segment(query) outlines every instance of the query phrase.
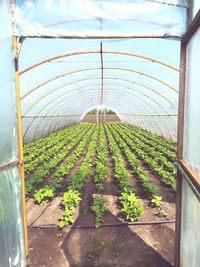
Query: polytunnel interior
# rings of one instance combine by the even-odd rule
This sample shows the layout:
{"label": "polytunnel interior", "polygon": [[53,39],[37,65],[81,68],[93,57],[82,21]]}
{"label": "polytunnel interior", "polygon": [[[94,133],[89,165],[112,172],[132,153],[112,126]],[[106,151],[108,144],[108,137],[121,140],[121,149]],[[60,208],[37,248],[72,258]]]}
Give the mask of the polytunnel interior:
{"label": "polytunnel interior", "polygon": [[[145,221],[135,221],[132,226],[126,225],[124,218],[122,230],[111,231],[110,225],[104,233],[106,241],[114,233],[113,243],[102,243],[109,245],[126,245],[122,248],[125,258],[121,257],[119,249],[113,254],[106,253],[108,262],[102,265],[108,267],[111,255],[114,264],[118,264],[117,259],[121,261],[121,266],[143,266],[143,259],[147,266],[157,266],[196,267],[200,265],[198,254],[200,235],[199,227],[200,189],[199,175],[200,171],[200,130],[198,117],[200,97],[198,72],[200,59],[199,49],[200,31],[200,19],[199,0],[100,0],[76,0],[72,1],[54,0],[0,0],[0,69],[1,73],[0,84],[0,135],[0,185],[0,265],[22,267],[35,262],[37,266],[44,266],[44,262],[53,266],[62,266],[61,262],[64,258],[63,267],[68,259],[73,266],[81,266],[84,255],[91,257],[91,253],[85,255],[87,245],[93,235],[83,235],[71,225],[67,238],[58,229],[59,216],[54,212],[50,219],[54,219],[52,228],[45,213],[46,207],[36,204],[31,195],[27,195],[27,181],[41,178],[41,172],[46,172],[49,158],[48,149],[37,150],[37,140],[47,142],[47,147],[51,146],[49,140],[64,131],[69,152],[72,147],[84,134],[88,137],[87,128],[103,127],[105,134],[108,167],[111,172],[111,182],[115,177],[115,155],[111,153],[112,143],[109,138],[109,131],[113,133],[115,146],[121,145],[121,158],[136,154],[144,135],[165,143],[165,150],[148,141],[148,145],[143,143],[142,160],[146,159],[151,166],[142,161],[141,169],[150,173],[149,179],[165,193],[164,197],[171,212],[161,223],[169,226],[154,226],[156,230],[146,235],[146,222],[158,223],[159,219],[149,205],[145,206],[145,212],[150,211]],[[116,113],[122,123],[98,123],[88,124],[80,123],[88,111],[95,109],[100,110],[107,108]],[[81,222],[75,219],[75,223],[88,223],[91,213],[89,205],[86,213],[81,201],[80,209],[85,215]],[[44,209],[42,225],[29,214]],[[115,222],[122,222],[120,206],[117,201],[117,213],[113,215]],[[138,190],[141,185],[139,180],[137,189],[140,195],[140,201],[144,204],[147,199],[142,190]],[[162,158],[153,160],[149,159],[154,149],[160,149],[156,156]],[[120,190],[115,188],[111,195],[111,200],[119,196]],[[80,130],[73,132],[74,140],[69,134],[74,128],[85,127],[85,132]],[[172,183],[170,188],[163,184],[163,176]],[[104,227],[99,231],[93,230],[101,240]],[[93,194],[85,192],[83,196],[85,202]],[[125,161],[125,170],[131,171],[127,157]],[[80,167],[83,158],[75,162],[75,169]],[[48,186],[55,173],[44,181]],[[53,160],[59,160],[60,154],[54,153]],[[123,133],[118,137],[119,127],[124,127]],[[32,149],[34,161],[26,151]],[[134,138],[127,128],[137,132]],[[99,266],[100,261],[93,261],[92,266]],[[126,150],[123,139],[127,142],[130,150]],[[56,211],[61,212],[61,206],[57,204]],[[39,229],[47,224],[49,229]],[[104,194],[110,195],[110,187]],[[161,156],[161,152],[167,154],[166,158]],[[172,154],[167,147],[172,146]],[[43,156],[48,160],[43,164]],[[91,165],[93,172],[96,163]],[[28,173],[29,167],[35,170]],[[165,168],[171,171],[169,176]],[[134,172],[130,176],[135,179]],[[144,223],[140,227],[136,223]],[[84,266],[90,266],[87,261]],[[111,209],[115,206],[112,201]],[[142,138],[138,142],[138,135]],[[34,162],[36,167],[30,166]],[[93,242],[91,246],[99,244]]]}
{"label": "polytunnel interior", "polygon": [[[87,110],[96,107],[106,106],[116,111],[121,121],[127,122],[160,136],[176,141],[177,135],[178,100],[180,42],[176,40],[154,39],[131,39],[104,39],[86,40],[78,39],[74,40],[52,39],[36,39],[26,38],[21,44],[19,59],[22,115],[24,138],[25,143],[46,136],[50,133],[80,121]],[[47,45],[51,48],[46,49]]]}

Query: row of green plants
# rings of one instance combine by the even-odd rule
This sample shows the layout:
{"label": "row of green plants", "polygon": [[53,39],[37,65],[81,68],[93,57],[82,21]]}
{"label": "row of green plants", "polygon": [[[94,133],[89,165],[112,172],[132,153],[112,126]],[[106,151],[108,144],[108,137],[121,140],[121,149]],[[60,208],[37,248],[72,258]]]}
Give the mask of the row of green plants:
{"label": "row of green plants", "polygon": [[[44,153],[45,157],[41,158],[41,162],[29,176],[26,185],[28,195],[33,194],[37,203],[46,203],[52,199],[63,185],[66,178],[80,157],[83,157],[83,161],[77,171],[71,176],[70,181],[67,185],[67,189],[62,198],[61,205],[63,209],[63,213],[57,225],[61,228],[74,222],[74,213],[81,200],[81,191],[85,183],[86,178],[94,167],[94,182],[98,192],[103,193],[105,182],[109,172],[107,164],[108,156],[106,141],[107,137],[114,165],[114,177],[118,182],[120,190],[119,202],[125,220],[132,221],[138,220],[144,212],[140,199],[139,199],[131,182],[131,176],[127,169],[125,160],[127,161],[136,175],[144,189],[148,193],[151,205],[155,207],[160,207],[162,200],[158,187],[153,183],[149,177],[149,172],[145,170],[141,165],[141,159],[156,173],[160,176],[163,181],[174,189],[176,186],[174,175],[169,160],[161,153],[162,139],[157,143],[155,141],[157,137],[143,138],[139,129],[132,130],[132,126],[117,123],[105,124],[90,124],[84,123],[76,127],[74,126],[67,130],[55,133],[54,139],[50,139],[51,144]],[[95,225],[97,229],[102,225],[104,216],[107,210],[106,205],[106,200],[101,196],[99,197],[94,197],[91,209],[95,214]],[[37,158],[41,155],[41,148],[45,149],[45,142],[39,139],[38,152],[36,148],[34,152]],[[49,181],[45,185],[45,178],[51,174]],[[154,147],[156,143],[159,149],[155,151]],[[96,152],[96,159],[95,164],[92,163],[94,158]],[[150,144],[148,140],[152,140],[152,144]],[[170,149],[166,148],[165,152]],[[33,156],[33,163],[35,159]]]}
{"label": "row of green plants", "polygon": [[98,192],[102,192],[104,189],[104,185],[105,181],[108,176],[108,170],[107,163],[108,159],[107,156],[106,141],[105,137],[104,128],[102,124],[100,124],[99,141],[97,151],[96,162],[94,178],[95,185]]}
{"label": "row of green plants", "polygon": [[149,146],[154,148],[154,150],[159,152],[164,156],[170,161],[172,162],[176,161],[177,157],[175,152],[171,150],[164,145],[160,144],[157,143],[157,139],[155,139],[159,137],[155,137],[154,139],[150,139],[143,135],[142,131],[139,129],[135,127],[130,127],[126,124],[122,124],[122,123],[118,125],[122,128],[122,129],[127,130],[127,127],[128,128],[132,138],[134,139],[135,137],[140,139],[143,143]]}
{"label": "row of green plants", "polygon": [[104,222],[103,216],[104,216],[107,210],[108,210],[106,206],[107,200],[101,196],[102,197],[94,197],[91,207],[91,210],[94,212],[95,216],[95,227],[97,228],[101,227],[101,226]]}
{"label": "row of green plants", "polygon": [[88,125],[84,127],[82,127],[83,129],[81,129],[80,124],[79,127],[75,127],[71,128],[68,132],[66,132],[63,137],[63,133],[61,134],[61,138],[58,134],[55,138],[56,142],[52,141],[53,144],[55,144],[48,149],[46,149],[44,148],[43,152],[32,160],[33,161],[26,162],[26,157],[25,160],[25,174],[28,175],[34,172],[38,167],[43,165],[47,162],[55,155],[59,153],[59,151],[63,149],[63,147],[73,140],[74,136],[75,138],[77,134],[79,131],[89,127]]}
{"label": "row of green plants", "polygon": [[130,177],[130,175],[127,169],[126,168],[125,163],[121,155],[121,152],[107,125],[105,125],[105,128],[109,144],[110,152],[111,152],[114,163],[114,177],[117,181],[119,184],[120,189],[121,193],[119,198],[121,206],[121,210],[126,220],[134,221],[139,219],[140,217],[144,212],[143,206],[142,205],[138,197],[136,196],[135,191],[133,187],[129,181]]}
{"label": "row of green plants", "polygon": [[[53,147],[58,145],[59,143],[67,139],[68,134],[70,135],[72,131],[77,130],[81,128],[81,126],[80,124],[69,127],[68,129],[62,130],[58,132],[55,134],[51,134],[48,138],[48,142],[44,142],[42,145],[39,139],[39,146],[37,143],[38,141],[34,141],[34,145],[35,146],[31,147],[31,151],[27,154],[25,152],[24,160],[26,164],[27,164],[32,161],[33,161],[45,151],[47,151]],[[27,151],[27,145],[24,146],[24,151]]]}
{"label": "row of green plants", "polygon": [[158,163],[162,160],[154,153],[153,152],[147,152],[147,149],[145,145],[145,150],[143,143],[138,140],[137,141],[131,139],[129,135],[128,131],[122,130],[117,124],[113,124],[110,126],[117,130],[120,135],[123,139],[129,146],[132,151],[136,154],[139,159],[144,161],[150,168],[151,170],[160,176],[162,181],[166,184],[169,185],[174,191],[176,188],[176,180],[173,174],[165,169],[162,164]]}
{"label": "row of green plants", "polygon": [[147,156],[150,156],[154,158],[155,162],[163,167],[163,169],[164,169],[173,175],[175,175],[177,171],[176,166],[175,168],[174,163],[170,162],[161,152],[157,151],[156,150],[156,146],[153,146],[145,144],[142,139],[135,137],[137,136],[132,137],[132,135],[129,129],[125,128],[126,129],[120,129],[122,128],[118,125],[120,124],[112,124],[113,127],[117,127],[115,128],[119,130],[118,131],[122,132],[122,131],[126,133],[127,137],[128,138],[132,140],[136,143],[137,143],[138,147],[142,149]]}
{"label": "row of green plants", "polygon": [[91,171],[92,164],[93,158],[95,154],[95,148],[97,144],[98,134],[99,128],[100,127],[96,126],[95,131],[87,148],[86,154],[80,167],[78,171],[71,177],[71,181],[69,183],[67,187],[67,191],[64,194],[62,198],[61,205],[64,211],[59,220],[58,225],[59,228],[62,228],[71,224],[74,222],[74,216],[76,209],[76,208],[79,204],[81,200],[81,190],[83,187],[85,183],[86,178],[89,174]]}
{"label": "row of green plants", "polygon": [[[83,153],[86,146],[90,138],[92,138],[92,137],[95,132],[95,126],[93,125],[84,135],[81,140],[70,155],[68,155],[64,162],[57,168],[51,181],[47,183],[44,187],[40,188],[34,195],[36,202],[46,204],[51,199],[54,197],[58,189],[61,187],[64,180],[76,163],[77,161]],[[77,139],[73,139],[76,141],[77,143]]]}
{"label": "row of green plants", "polygon": [[78,138],[74,138],[77,134],[76,130],[75,132],[75,136],[73,132],[71,142],[68,142],[62,149],[58,154],[54,154],[52,158],[49,162],[44,161],[46,162],[41,163],[41,167],[37,169],[34,173],[29,176],[26,182],[26,194],[29,195],[33,194],[37,189],[44,181],[45,177],[46,177],[51,174],[51,172],[58,168],[60,165],[70,152],[71,150],[75,148],[85,135],[88,131],[92,131],[95,128],[88,125],[84,131],[81,131],[81,133]]}
{"label": "row of green plants", "polygon": [[74,125],[70,127],[50,134],[49,136],[45,137],[43,137],[35,141],[33,141],[29,143],[24,145],[24,153],[25,157],[29,155],[30,153],[33,154],[35,153],[36,154],[41,151],[39,150],[46,147],[46,149],[52,145],[51,142],[55,138],[60,135],[67,133],[69,130],[70,129],[74,127],[76,127],[79,125]]}
{"label": "row of green plants", "polygon": [[140,160],[138,160],[134,153],[131,150],[127,144],[124,140],[114,128],[111,128],[110,126],[108,127],[119,146],[121,150],[124,154],[128,162],[132,168],[137,177],[140,181],[144,189],[148,194],[150,198],[150,199],[154,199],[155,197],[160,196],[159,188],[153,183],[149,177],[149,173],[141,167],[141,165]]}
{"label": "row of green plants", "polygon": [[124,124],[132,130],[138,130],[136,131],[142,134],[142,136],[143,136],[150,140],[151,141],[156,141],[154,142],[158,145],[161,145],[166,148],[167,148],[173,152],[176,152],[176,146],[174,142],[169,140],[167,140],[152,133],[146,131],[142,129],[136,127],[132,125],[125,123]]}

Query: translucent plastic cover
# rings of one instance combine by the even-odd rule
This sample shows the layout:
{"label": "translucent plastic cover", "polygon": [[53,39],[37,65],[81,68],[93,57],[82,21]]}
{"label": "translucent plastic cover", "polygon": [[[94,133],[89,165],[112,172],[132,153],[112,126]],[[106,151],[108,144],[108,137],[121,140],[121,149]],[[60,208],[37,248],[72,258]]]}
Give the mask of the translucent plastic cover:
{"label": "translucent plastic cover", "polygon": [[[24,141],[28,142],[71,124],[80,121],[84,113],[92,108],[102,108],[107,106],[117,112],[121,120],[129,122],[163,137],[176,140],[177,124],[177,114],[179,66],[179,42],[171,40],[180,39],[186,28],[186,18],[189,1],[173,0],[114,0],[76,0],[72,1],[52,0],[16,0],[14,10],[15,34],[20,37],[26,37],[21,46],[20,61],[21,100],[24,136]],[[30,37],[40,37],[40,39],[34,39]]]}
{"label": "translucent plastic cover", "polygon": [[12,49],[12,40],[11,15],[9,5],[9,1],[5,0],[0,0],[0,9],[1,13],[0,20],[0,69],[1,73],[0,80],[0,267],[25,267],[24,243],[21,207],[21,180],[17,165],[16,167],[11,167],[10,163],[17,160],[18,156],[17,137],[17,118],[16,105],[15,80],[14,59]]}
{"label": "translucent plastic cover", "polygon": [[94,0],[75,0],[71,1],[53,0],[16,0],[15,15],[15,19],[17,24],[16,33],[19,36],[45,36],[56,37],[102,38],[145,36],[164,36],[179,37],[185,32],[186,24],[186,10],[189,1],[174,0],[168,1],[156,0],[152,1],[146,0],[104,0],[100,1]]}
{"label": "translucent plastic cover", "polygon": [[22,44],[19,63],[20,71],[21,101],[24,137],[26,143],[54,131],[81,120],[83,114],[93,108],[99,108],[108,107],[115,111],[122,121],[126,121],[166,138],[176,140],[178,104],[179,70],[179,51],[180,45],[179,41],[159,39],[133,39],[91,40],[35,39],[28,38]]}
{"label": "translucent plastic cover", "polygon": [[184,135],[184,159],[193,170],[195,172],[200,176],[200,126],[199,122],[200,106],[200,92],[199,88],[200,80],[199,74],[200,64],[200,51],[199,47],[200,39],[200,28],[192,38],[189,43],[187,49],[187,59],[186,82],[186,98],[185,96],[186,101],[185,105],[186,107],[185,112]]}
{"label": "translucent plastic cover", "polygon": [[180,262],[180,266],[183,267],[189,267],[187,266],[195,267],[200,266],[199,247],[200,233],[199,229],[200,221],[200,212],[199,214],[200,207],[200,203],[191,189],[185,180],[183,178],[182,191],[182,216],[181,220],[182,224],[181,229],[181,241]]}

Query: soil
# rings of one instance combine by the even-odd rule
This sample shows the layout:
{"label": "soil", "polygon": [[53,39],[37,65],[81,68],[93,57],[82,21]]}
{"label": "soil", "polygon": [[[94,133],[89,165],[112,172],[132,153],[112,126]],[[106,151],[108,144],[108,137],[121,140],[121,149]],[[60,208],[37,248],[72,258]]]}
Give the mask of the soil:
{"label": "soil", "polygon": [[[60,205],[61,196],[58,196],[46,206],[38,205],[30,198],[27,203],[27,207],[29,230],[29,250],[30,266],[43,267],[111,267],[173,267],[174,235],[174,224],[154,225],[144,225],[136,226],[124,225],[102,227],[98,229],[89,226],[94,226],[95,221],[95,217],[90,208],[93,197],[98,195],[93,182],[93,172],[87,177],[85,185],[82,191],[82,200],[76,211],[74,226],[60,230],[55,226],[62,212]],[[153,208],[149,206],[149,201],[133,173],[130,169],[131,181],[136,187],[136,191],[140,197],[145,210],[139,221],[156,221],[175,218],[175,193],[160,182],[160,178],[151,173],[151,178],[159,187],[163,197],[162,209],[167,213],[167,218],[160,218],[156,215],[158,212],[158,208]],[[104,217],[104,224],[122,224],[123,218],[117,201],[120,191],[117,183],[114,179],[114,168],[107,140],[106,145],[108,152],[108,159],[109,175],[106,180],[103,197],[107,199],[107,206],[108,210]],[[43,225],[52,228],[38,228]]]}

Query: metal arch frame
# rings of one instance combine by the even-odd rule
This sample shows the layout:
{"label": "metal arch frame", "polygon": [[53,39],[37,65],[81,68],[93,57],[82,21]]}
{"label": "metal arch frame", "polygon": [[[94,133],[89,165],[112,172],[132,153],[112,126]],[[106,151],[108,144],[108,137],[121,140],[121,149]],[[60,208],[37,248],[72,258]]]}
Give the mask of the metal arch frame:
{"label": "metal arch frame", "polygon": [[[162,120],[162,118],[160,118],[164,123],[166,126],[170,134],[170,138],[171,136],[171,132],[168,127],[168,125],[166,125],[165,121]],[[151,107],[153,111],[157,114],[157,110],[156,112],[151,106],[150,109]],[[143,109],[146,110],[146,107]],[[144,101],[143,100],[143,102],[144,102]],[[51,109],[51,111],[52,111],[52,110]],[[49,114],[49,113],[48,112],[48,114]],[[144,114],[145,114],[145,113],[144,112]],[[157,134],[157,133],[156,132],[156,134]]]}
{"label": "metal arch frame", "polygon": [[59,98],[63,96],[63,95],[60,96],[56,99],[54,99],[46,104],[37,114],[36,117],[35,115],[33,119],[26,129],[24,133],[24,140],[25,138],[25,137],[30,127],[41,112],[48,107],[48,106]]}
{"label": "metal arch frame", "polygon": [[[166,124],[165,121],[164,123]],[[167,124],[166,126],[168,127]],[[52,115],[52,117],[53,117],[53,116]],[[169,131],[169,128],[168,129]]]}
{"label": "metal arch frame", "polygon": [[[150,101],[154,102],[155,104],[159,106],[161,110],[169,116],[176,128],[176,125],[177,127],[176,123],[171,115],[156,101],[149,96],[143,93],[137,91],[131,88],[124,86],[117,85],[117,86],[113,84],[107,84],[106,83],[106,87],[108,85],[108,87],[110,86],[125,88],[127,88],[125,89],[132,92],[130,93],[135,93],[135,92],[142,95],[147,98],[151,100]],[[95,85],[89,85],[86,87],[85,88],[91,87],[94,86],[100,86],[100,83],[99,85],[97,84]],[[106,88],[108,89],[110,88]]]}
{"label": "metal arch frame", "polygon": [[[52,57],[47,58],[49,59],[44,60],[32,65],[29,67],[23,70],[19,73],[21,75],[39,66],[61,58],[86,54],[98,54],[101,52],[97,50],[98,51],[83,51],[75,52],[67,54],[63,54]],[[169,68],[179,72],[180,70],[172,65],[167,63],[163,61],[158,60],[154,58],[133,53],[123,52],[115,51],[111,51],[107,50],[109,51],[102,51],[103,54],[113,54],[129,56],[140,58],[151,61],[151,62],[155,62]]]}
{"label": "metal arch frame", "polygon": [[[66,87],[74,84],[75,83],[85,81],[98,80],[101,78],[87,78],[89,79],[84,79],[73,81],[75,82],[68,83],[64,85],[58,87],[47,93],[35,101],[25,112],[22,116],[24,116],[39,102],[44,98],[49,95],[56,92],[61,89],[66,88]],[[125,79],[108,77],[104,77],[104,80],[117,80],[121,81],[130,82],[131,84],[135,84],[145,88],[153,92],[158,95],[166,101],[173,107],[178,111],[178,108],[169,100],[164,96],[160,94],[160,93],[149,87],[140,83],[133,81]]]}
{"label": "metal arch frame", "polygon": [[[47,112],[44,118],[50,115],[49,114],[49,113]],[[36,130],[38,129],[40,124],[38,124],[38,126]],[[50,126],[49,130],[51,128],[51,124]],[[67,93],[66,91],[65,96]],[[52,115],[51,117],[53,117]],[[81,91],[81,93],[82,93],[82,92]],[[79,92],[79,94],[80,94],[80,93]],[[63,96],[63,95],[62,94],[62,96]],[[61,100],[61,102],[62,102],[62,101]],[[60,103],[59,102],[59,104],[60,104]],[[54,108],[54,107],[53,106],[53,108]],[[52,110],[51,109],[51,111],[52,111]],[[57,113],[57,110],[56,111]],[[70,115],[70,114],[69,113],[69,115]],[[55,115],[54,114],[54,116],[55,116]],[[44,132],[44,131],[43,130],[43,132]],[[49,133],[49,132],[48,131],[48,133]]]}
{"label": "metal arch frame", "polygon": [[[90,108],[86,109],[87,110],[83,112],[81,116],[81,121],[87,113],[93,109],[97,108],[95,107],[97,106],[91,106]],[[116,109],[110,106],[106,106],[108,105],[104,106],[104,108],[108,108],[112,110],[112,111],[116,113],[116,114],[120,119],[120,115]]]}
{"label": "metal arch frame", "polygon": [[[71,72],[67,72],[54,77],[48,80],[43,83],[42,83],[36,87],[32,89],[27,93],[23,96],[21,97],[21,101],[22,100],[29,95],[34,92],[38,89],[47,84],[51,82],[60,78],[62,78],[72,74],[88,71],[101,70],[101,67],[96,67],[98,68],[85,68],[77,70]],[[165,86],[169,88],[178,94],[178,91],[172,86],[162,80],[159,79],[153,76],[146,74],[142,72],[137,71],[133,69],[121,68],[119,68],[105,67],[104,70],[113,70],[124,71],[136,73],[136,74],[147,77],[156,81],[160,83],[165,85]]]}
{"label": "metal arch frame", "polygon": [[[130,93],[136,93],[140,94],[149,99],[161,108],[162,111],[163,109],[164,113],[166,113],[172,121],[176,128],[176,123],[173,118],[174,117],[171,117],[169,113],[156,101],[147,95],[137,91],[128,87],[118,85],[108,84],[106,85],[113,86],[122,87],[128,89],[130,91],[132,92]],[[101,86],[100,84],[97,84],[93,85],[87,85],[85,88],[97,86]],[[26,113],[22,116],[24,117]],[[73,91],[68,92],[70,93]],[[147,105],[149,106],[148,103]]]}
{"label": "metal arch frame", "polygon": [[[121,119],[121,115],[119,114],[118,115]],[[146,126],[146,122],[143,121],[143,122]],[[113,109],[112,107],[113,111],[115,108]],[[116,101],[115,100],[115,102],[116,102]],[[118,102],[117,101],[117,103],[118,103]],[[63,112],[63,111],[62,110],[62,112]],[[55,129],[55,128],[54,127],[54,129]]]}
{"label": "metal arch frame", "polygon": [[[59,105],[61,102],[65,101],[65,99],[61,99],[63,100],[61,101],[53,107],[53,110],[56,105],[56,108],[58,104]],[[47,115],[44,116],[50,116],[48,115],[52,112],[52,108],[51,110],[51,111],[45,114]],[[51,103],[57,100],[59,98],[55,99],[52,101],[51,102]],[[39,112],[39,113],[44,110],[44,108],[40,111]],[[34,119],[36,119],[36,118],[38,115],[37,113],[37,116],[36,115]],[[67,95],[67,93],[70,93],[68,92],[66,92],[65,95]],[[84,98],[84,95],[80,96]],[[49,106],[48,102],[46,106]],[[58,112],[58,110],[57,108],[56,113]],[[54,114],[53,114],[52,117],[56,115]],[[31,123],[32,125],[33,120]],[[74,95],[71,96],[74,97]],[[67,96],[67,98],[68,97],[70,96]],[[69,107],[68,105],[67,107]],[[63,95],[62,96],[63,98]],[[28,127],[27,128],[28,130]],[[25,135],[24,136],[25,138]]]}
{"label": "metal arch frame", "polygon": [[[172,138],[171,132],[171,128],[170,126],[170,130],[168,124],[164,121],[162,117],[158,116],[157,119],[159,119],[163,122],[167,129],[169,133],[170,138]],[[158,114],[156,110],[151,106],[147,104],[147,106],[151,108],[156,114]],[[146,100],[145,102],[143,98],[142,100],[139,96],[140,101],[143,103],[143,102],[147,103]],[[157,127],[160,129],[161,134],[162,136],[162,130],[160,126]],[[136,95],[135,97],[137,98],[137,102],[138,101],[138,97]],[[159,122],[157,120],[157,122],[159,126]],[[156,131],[155,133],[157,135],[158,135]],[[134,97],[133,94],[132,97]],[[152,126],[151,128],[153,128]]]}
{"label": "metal arch frame", "polygon": [[[144,74],[144,73],[136,71],[131,69],[121,68],[103,68],[105,69],[118,70],[123,71],[127,71],[135,73],[146,76],[162,83],[166,85],[166,86],[172,89],[173,88],[174,91],[177,92],[173,87],[171,88],[171,86],[165,83],[165,82],[158,79],[152,76]],[[91,68],[87,69],[82,69],[67,73],[57,76],[52,79],[47,81],[48,82],[43,83],[43,85],[48,83],[49,83],[49,82],[61,77],[64,77],[73,73],[81,72],[82,71],[95,70],[99,70],[102,68]],[[29,91],[27,95],[28,95],[34,90],[34,91],[40,87],[42,86],[41,84],[40,86],[33,89],[33,90]],[[26,96],[21,97],[23,98]]]}
{"label": "metal arch frame", "polygon": [[[112,110],[116,109],[112,107],[111,107]],[[120,117],[122,116],[118,115],[120,119],[122,118]],[[54,129],[56,126],[55,124],[55,126]],[[118,103],[118,102],[117,101],[117,103]],[[80,118],[80,120],[81,120],[81,119]],[[144,123],[144,122],[143,121],[143,123]]]}
{"label": "metal arch frame", "polygon": [[[90,107],[86,109],[87,111],[82,114],[81,114],[79,122],[80,122],[89,110],[96,108],[96,105],[91,105]],[[117,111],[116,109],[110,106],[110,110],[111,108],[117,115],[121,120],[120,116],[121,118],[121,116]],[[53,129],[52,131],[54,131],[57,125],[58,124],[56,124]]]}
{"label": "metal arch frame", "polygon": [[[52,132],[55,131],[57,125],[58,125],[57,129],[61,128],[61,129],[65,127],[66,125],[64,120],[64,122],[62,121],[58,122],[55,122],[55,125],[52,131]],[[88,103],[89,99],[90,101],[94,101],[92,100],[96,99],[91,96],[88,97],[90,98],[85,101],[84,100],[84,104]],[[48,133],[47,133],[48,135],[51,131],[52,126],[54,122],[51,122],[48,129]],[[71,104],[66,107],[70,109],[70,107],[74,105],[74,103],[72,102],[73,103],[69,103]],[[67,112],[66,115],[71,116],[70,114],[70,110],[68,114]],[[56,115],[52,116],[50,114],[50,118],[54,117]],[[43,132],[41,133],[44,133],[44,130],[46,126],[43,128]],[[81,100],[81,97],[80,98]],[[83,101],[82,102],[83,104]],[[81,118],[81,115],[80,116]]]}
{"label": "metal arch frame", "polygon": [[[37,114],[31,122],[27,128],[24,134],[24,139],[26,135],[26,134],[28,131],[30,127],[40,113],[47,107],[52,103],[58,99],[59,98],[64,96],[62,95],[60,96],[56,99],[51,100],[51,101],[44,106]],[[65,99],[61,99],[63,100],[59,103],[57,104],[59,104],[64,101],[65,101]],[[65,95],[68,93],[70,92],[66,92]],[[50,113],[46,114],[49,115],[49,114]],[[67,97],[69,97],[68,95]],[[52,112],[52,109],[51,110]]]}
{"label": "metal arch frame", "polygon": [[[42,122],[39,122],[37,127],[35,131],[35,133],[33,137],[34,139],[35,137],[35,135],[41,123]],[[49,116],[49,112],[47,112],[43,118],[44,119]],[[70,113],[65,115],[63,116],[67,116],[66,115],[68,116],[68,115],[71,116]],[[51,123],[49,129],[48,134],[49,134],[51,126]],[[55,116],[55,115],[51,116],[49,117],[51,118]],[[42,134],[43,136],[44,130],[43,128]],[[81,115],[80,113],[79,115]],[[56,111],[57,113],[57,110]],[[55,128],[54,129],[55,131]]]}
{"label": "metal arch frame", "polygon": [[[149,129],[147,128],[152,129],[150,130],[154,129],[155,130],[154,134],[158,135],[156,134],[158,134],[156,130],[155,129],[156,128],[152,126],[150,122],[143,119],[141,119],[146,128]],[[168,129],[170,136],[171,139],[171,132],[168,127],[169,126],[165,127]],[[160,128],[161,136],[163,133],[162,132],[162,128],[161,130],[160,126],[157,127]],[[128,102],[130,102],[130,99],[128,99],[124,96],[122,97],[125,97]],[[148,128],[146,126],[147,125],[147,121],[148,123]],[[119,117],[121,118],[121,114]],[[163,120],[164,124],[165,124],[165,123]],[[138,121],[137,124],[139,124]],[[149,126],[150,123],[150,128]],[[137,100],[138,102],[138,99]],[[141,108],[141,105],[140,106]],[[145,108],[144,109],[145,111]]]}
{"label": "metal arch frame", "polygon": [[[176,125],[177,127],[176,123],[171,115],[156,101],[149,96],[140,92],[137,91],[131,88],[124,86],[116,85],[112,84],[106,84],[106,86],[108,85],[108,87],[111,86],[119,87],[128,89],[128,90],[132,92],[130,93],[135,93],[135,92],[142,95],[147,98],[151,100],[150,101],[154,102],[155,104],[159,106],[161,110],[169,116],[176,128]],[[100,84],[97,84],[93,85],[88,85],[84,87],[86,88],[96,86],[100,87],[102,85]]]}
{"label": "metal arch frame", "polygon": [[[168,124],[166,124],[166,122],[161,118],[163,117],[158,116],[158,120],[159,119],[163,122],[167,129],[169,133],[170,138],[172,138],[171,131],[168,126]],[[148,108],[149,106],[155,113],[159,115],[156,110],[155,110],[150,106],[148,104]],[[146,103],[147,102],[142,99],[141,101]],[[161,126],[157,127],[160,128],[161,133],[162,135],[162,129],[159,127]],[[145,112],[146,111],[146,107],[144,107]],[[150,126],[152,130],[154,127]],[[143,124],[147,125],[146,124],[146,123]],[[154,133],[157,134],[157,132]],[[118,94],[117,96],[119,96]],[[133,97],[135,97],[134,95]],[[144,122],[144,120],[142,121]],[[138,98],[137,99],[138,101]]]}
{"label": "metal arch frame", "polygon": [[[68,92],[65,93],[65,94],[66,95]],[[60,97],[64,97],[62,96],[64,95],[60,96]],[[49,114],[50,113],[46,114],[49,115]],[[52,100],[51,103],[53,102]],[[84,95],[83,96],[84,98]],[[56,100],[55,99],[55,101],[56,101]],[[48,104],[47,105],[48,107]],[[42,108],[42,110],[43,110],[43,109]],[[52,109],[51,110],[52,112]]]}

